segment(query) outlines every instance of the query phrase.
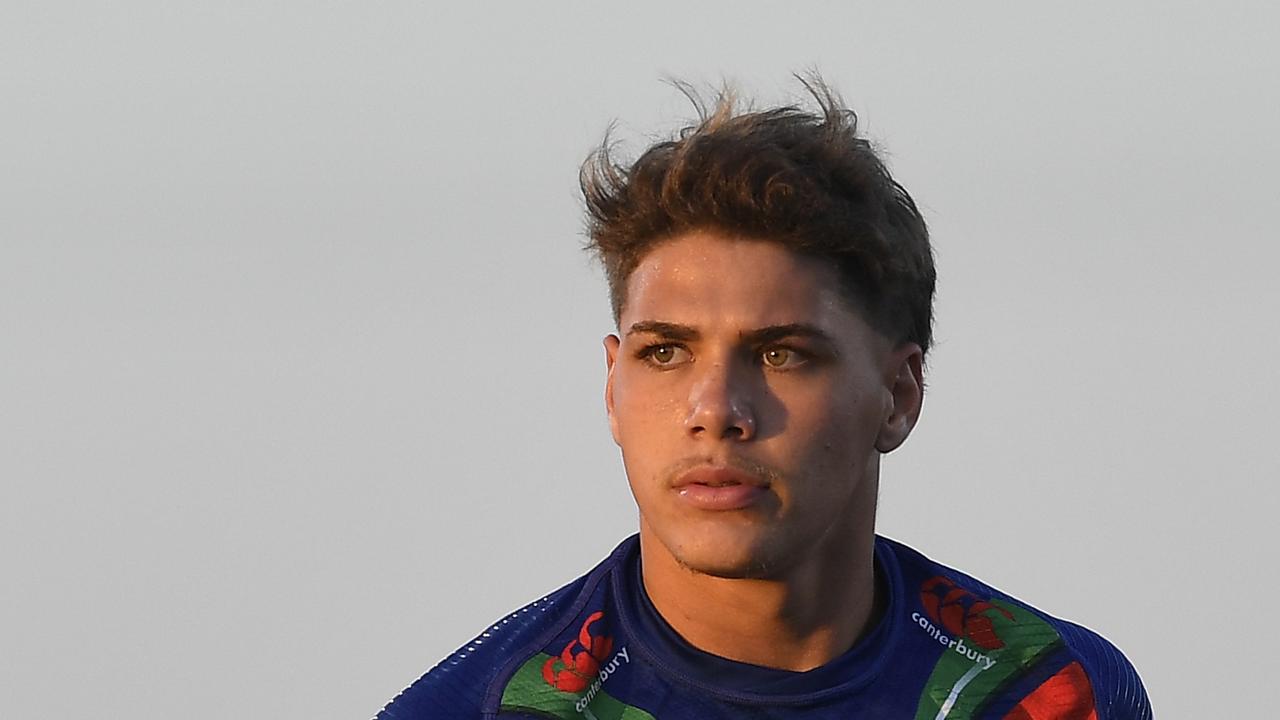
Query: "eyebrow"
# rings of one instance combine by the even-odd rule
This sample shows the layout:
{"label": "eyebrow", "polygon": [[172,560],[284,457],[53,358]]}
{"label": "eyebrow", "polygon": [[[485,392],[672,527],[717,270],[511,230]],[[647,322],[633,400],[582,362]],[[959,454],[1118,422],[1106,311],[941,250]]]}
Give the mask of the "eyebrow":
{"label": "eyebrow", "polygon": [[691,341],[699,339],[702,335],[695,328],[674,323],[659,321],[640,321],[631,325],[626,334],[628,336],[641,333],[658,335],[662,337],[676,340]]}
{"label": "eyebrow", "polygon": [[[792,337],[804,337],[834,345],[834,341],[828,333],[816,326],[806,323],[792,323],[762,327],[741,333],[741,338],[751,344],[764,344]],[[674,340],[689,341],[698,340],[702,335],[695,327],[662,321],[640,321],[631,325],[627,332],[627,336],[639,333],[649,333]]]}

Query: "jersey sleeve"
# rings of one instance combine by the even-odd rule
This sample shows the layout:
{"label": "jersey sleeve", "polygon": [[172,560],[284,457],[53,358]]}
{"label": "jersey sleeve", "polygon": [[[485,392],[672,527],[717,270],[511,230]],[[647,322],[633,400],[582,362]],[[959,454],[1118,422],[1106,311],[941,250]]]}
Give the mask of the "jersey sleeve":
{"label": "jersey sleeve", "polygon": [[382,709],[374,720],[433,720],[444,718],[463,720],[479,720],[487,716],[484,709],[490,687],[500,668],[526,651],[530,638],[538,635],[547,616],[572,589],[577,589],[575,583],[516,611],[496,622],[471,641],[444,659],[402,692]]}
{"label": "jersey sleeve", "polygon": [[1059,621],[1059,632],[1068,647],[1074,651],[1088,676],[1094,691],[1098,720],[1152,720],[1152,709],[1144,687],[1134,667],[1117,647],[1094,632],[1070,622]]}
{"label": "jersey sleeve", "polygon": [[504,623],[500,621],[441,661],[392,700],[377,716],[375,720],[426,720],[430,718],[457,718],[461,720],[479,720],[482,716],[482,706],[493,668],[514,649],[510,647],[520,633],[502,633]]}

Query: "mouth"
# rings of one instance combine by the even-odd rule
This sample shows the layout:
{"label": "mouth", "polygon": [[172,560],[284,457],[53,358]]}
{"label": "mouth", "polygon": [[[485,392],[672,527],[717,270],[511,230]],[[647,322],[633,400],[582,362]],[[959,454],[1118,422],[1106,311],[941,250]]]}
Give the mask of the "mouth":
{"label": "mouth", "polygon": [[710,511],[728,511],[745,509],[759,502],[767,493],[770,483],[766,480],[755,475],[731,467],[703,465],[680,474],[673,483],[672,489],[680,500],[696,509]]}
{"label": "mouth", "polygon": [[691,469],[677,476],[672,486],[677,489],[694,485],[712,487],[724,487],[741,485],[766,488],[770,485],[768,481],[755,475],[736,468],[727,466],[703,465]]}

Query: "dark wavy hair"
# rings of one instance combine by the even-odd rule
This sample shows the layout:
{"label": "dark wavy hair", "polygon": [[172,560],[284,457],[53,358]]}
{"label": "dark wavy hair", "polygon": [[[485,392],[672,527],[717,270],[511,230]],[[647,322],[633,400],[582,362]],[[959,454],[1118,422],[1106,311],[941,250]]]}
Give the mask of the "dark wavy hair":
{"label": "dark wavy hair", "polygon": [[927,352],[931,340],[932,306],[936,275],[926,224],[908,192],[894,180],[868,140],[858,134],[857,117],[820,78],[797,77],[817,104],[815,111],[793,106],[741,111],[734,92],[726,88],[709,104],[686,84],[676,83],[699,111],[699,123],[681,129],[673,139],[653,144],[629,166],[616,162],[609,134],[581,167],[580,182],[586,205],[588,248],[598,255],[606,269],[615,323],[625,305],[627,280],[645,254],[667,239],[695,230],[715,230],[728,234],[780,243],[796,252],[830,261],[837,266],[845,295],[871,326],[897,343],[914,342]]}

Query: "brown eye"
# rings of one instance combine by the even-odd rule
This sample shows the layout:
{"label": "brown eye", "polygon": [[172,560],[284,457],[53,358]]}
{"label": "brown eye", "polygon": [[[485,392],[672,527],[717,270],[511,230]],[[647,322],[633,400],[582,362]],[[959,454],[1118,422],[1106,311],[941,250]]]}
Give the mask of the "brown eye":
{"label": "brown eye", "polygon": [[790,350],[783,348],[775,348],[767,350],[763,353],[763,358],[765,363],[773,367],[782,367],[788,365],[792,358],[793,354]]}
{"label": "brown eye", "polygon": [[654,366],[664,368],[671,368],[688,362],[691,358],[688,350],[678,345],[671,344],[649,346],[640,352],[639,357],[646,362]]}

